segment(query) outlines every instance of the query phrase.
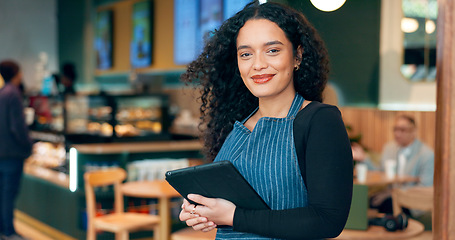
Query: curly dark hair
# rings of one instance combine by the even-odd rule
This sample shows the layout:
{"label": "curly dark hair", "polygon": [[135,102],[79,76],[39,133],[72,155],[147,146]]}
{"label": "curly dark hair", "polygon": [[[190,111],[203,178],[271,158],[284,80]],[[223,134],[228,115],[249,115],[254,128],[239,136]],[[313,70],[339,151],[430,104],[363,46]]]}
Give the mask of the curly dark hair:
{"label": "curly dark hair", "polygon": [[[265,19],[277,24],[283,31],[292,44],[294,56],[301,59],[298,70],[294,72],[294,89],[307,100],[318,101],[322,102],[322,92],[326,85],[329,68],[328,63],[328,54],[324,44],[318,33],[303,14],[289,7],[276,3],[267,3],[261,4],[256,0],[232,17],[224,22],[221,26],[206,43],[202,53],[192,62],[188,66],[187,71],[181,75],[182,81],[189,83],[193,82],[202,86],[200,99],[202,104],[200,108],[202,121],[200,126],[203,130],[203,137],[205,148],[205,155],[208,161],[213,161],[231,130],[235,121],[247,117],[258,105],[258,100],[245,86],[240,75],[237,63],[237,56],[236,41],[239,31],[249,19]],[[303,50],[303,56],[296,56],[299,45]]]}

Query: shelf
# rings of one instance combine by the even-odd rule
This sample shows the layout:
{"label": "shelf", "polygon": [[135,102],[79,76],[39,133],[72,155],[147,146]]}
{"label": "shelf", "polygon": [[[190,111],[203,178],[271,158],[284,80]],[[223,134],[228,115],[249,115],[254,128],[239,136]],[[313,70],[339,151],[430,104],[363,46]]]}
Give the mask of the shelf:
{"label": "shelf", "polygon": [[117,122],[120,123],[128,122],[132,122],[147,121],[156,122],[160,121],[160,118],[141,118],[129,119],[125,119],[117,118]]}
{"label": "shelf", "polygon": [[65,141],[65,138],[63,134],[59,132],[47,132],[33,131],[34,130],[30,131],[30,137],[35,140],[42,141],[46,141],[56,143],[60,143]]}
{"label": "shelf", "polygon": [[122,143],[96,144],[83,144],[73,145],[80,153],[89,154],[112,154],[128,152],[130,153],[153,152],[164,152],[185,151],[189,151],[202,150],[202,143],[198,140],[183,140],[181,141],[168,141],[146,142]]}
{"label": "shelf", "polygon": [[24,164],[24,173],[38,178],[43,179],[50,182],[65,188],[69,188],[69,177],[67,174],[46,168],[31,164]]}
{"label": "shelf", "polygon": [[[107,116],[99,117],[93,116],[89,116],[88,119],[89,121],[94,122],[108,122],[112,120],[112,116]],[[74,118],[72,119],[70,120],[72,120],[76,119]]]}

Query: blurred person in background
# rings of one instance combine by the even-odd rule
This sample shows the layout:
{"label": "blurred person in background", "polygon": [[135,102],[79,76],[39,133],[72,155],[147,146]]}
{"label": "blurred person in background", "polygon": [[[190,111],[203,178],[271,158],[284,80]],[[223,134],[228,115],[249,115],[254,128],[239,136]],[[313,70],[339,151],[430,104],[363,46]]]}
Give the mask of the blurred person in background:
{"label": "blurred person in background", "polygon": [[54,74],[53,73],[53,77],[59,93],[64,96],[64,95],[69,94],[75,94],[76,92],[74,87],[77,77],[75,66],[73,63],[66,63],[62,65],[61,74],[62,75]]}
{"label": "blurred person in background", "polygon": [[22,96],[19,87],[22,80],[22,75],[19,65],[15,62],[11,60],[0,61],[0,73],[4,81],[4,85],[0,90],[0,232],[2,240],[15,240],[26,239],[16,233],[13,223],[13,219],[14,203],[18,192],[23,169],[24,160],[31,154],[32,147],[32,143],[28,133],[28,128],[25,122],[24,113],[24,109],[22,103]]}
{"label": "blurred person in background", "polygon": [[[418,183],[408,183],[401,186],[404,188],[414,186],[433,186],[434,164],[434,153],[432,149],[417,138],[417,127],[413,117],[406,115],[401,115],[396,118],[393,129],[394,141],[388,142],[383,148],[379,170],[384,170],[386,160],[391,160],[395,161],[396,171],[397,175],[405,175],[419,178]],[[375,208],[384,213],[393,213],[392,208],[391,189],[387,189],[373,195],[370,202],[370,207]],[[355,161],[368,163],[367,164],[371,170],[371,159],[365,153],[360,145],[352,145],[353,158]],[[405,210],[406,214],[410,214],[409,210]]]}

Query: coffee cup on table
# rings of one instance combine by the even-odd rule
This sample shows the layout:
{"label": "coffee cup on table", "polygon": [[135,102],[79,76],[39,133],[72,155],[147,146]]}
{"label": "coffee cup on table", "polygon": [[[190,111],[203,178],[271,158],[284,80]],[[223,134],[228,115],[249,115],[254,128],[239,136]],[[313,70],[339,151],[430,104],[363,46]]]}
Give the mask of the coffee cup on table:
{"label": "coffee cup on table", "polygon": [[365,183],[366,181],[368,169],[366,164],[364,163],[357,163],[355,167],[356,171],[356,177],[358,182],[361,183]]}
{"label": "coffee cup on table", "polygon": [[386,177],[388,179],[394,179],[396,175],[396,160],[392,159],[387,159],[386,161],[385,159],[384,165]]}

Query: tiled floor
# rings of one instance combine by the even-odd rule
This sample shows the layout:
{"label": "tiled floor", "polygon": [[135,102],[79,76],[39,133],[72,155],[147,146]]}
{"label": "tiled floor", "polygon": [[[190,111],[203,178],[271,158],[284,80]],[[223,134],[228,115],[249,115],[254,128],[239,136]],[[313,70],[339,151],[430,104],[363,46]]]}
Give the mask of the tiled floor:
{"label": "tiled floor", "polygon": [[28,239],[33,240],[53,240],[55,239],[51,238],[37,230],[22,222],[23,221],[15,220],[14,222],[16,230],[19,234]]}

